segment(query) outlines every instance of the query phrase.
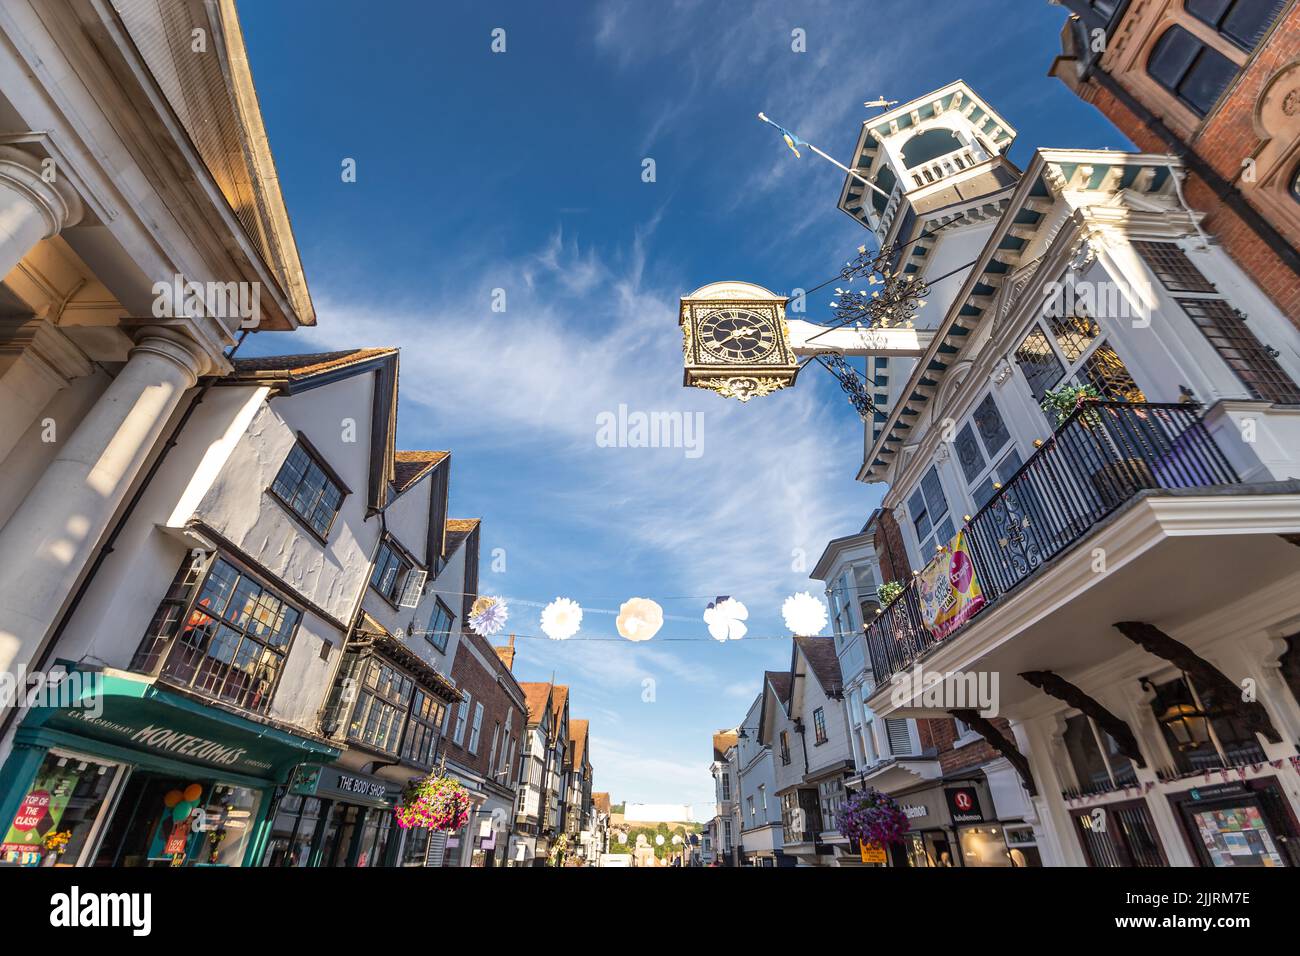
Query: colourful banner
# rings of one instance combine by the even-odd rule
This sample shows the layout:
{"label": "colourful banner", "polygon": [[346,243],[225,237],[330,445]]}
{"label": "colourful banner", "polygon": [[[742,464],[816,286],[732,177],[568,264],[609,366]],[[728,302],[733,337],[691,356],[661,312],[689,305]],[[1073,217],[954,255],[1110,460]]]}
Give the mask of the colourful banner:
{"label": "colourful banner", "polygon": [[959,628],[982,609],[986,602],[975,573],[975,566],[961,531],[952,541],[950,547],[930,562],[918,577],[918,597],[924,622],[936,639],[943,639]]}

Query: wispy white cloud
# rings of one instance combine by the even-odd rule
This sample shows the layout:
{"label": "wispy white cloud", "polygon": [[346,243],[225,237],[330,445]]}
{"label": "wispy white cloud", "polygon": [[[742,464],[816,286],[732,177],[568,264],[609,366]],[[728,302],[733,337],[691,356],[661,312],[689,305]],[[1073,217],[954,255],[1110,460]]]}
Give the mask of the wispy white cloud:
{"label": "wispy white cloud", "polygon": [[[679,593],[731,593],[742,587],[752,600],[774,600],[778,592],[807,576],[791,568],[795,548],[810,553],[862,517],[862,511],[826,494],[828,485],[844,482],[857,460],[860,437],[827,409],[824,395],[805,385],[744,406],[681,385],[681,355],[675,296],[681,292],[645,284],[642,241],[634,240],[627,254],[613,260],[556,235],[542,249],[515,262],[483,264],[481,275],[468,277],[460,292],[427,307],[378,304],[318,285],[319,327],[297,335],[317,339],[323,348],[390,343],[401,344],[402,416],[417,416],[461,454],[508,442],[522,454],[543,454],[550,463],[534,479],[574,506],[567,518],[632,552],[655,554],[667,564]],[[597,417],[622,405],[631,411],[701,413],[703,426],[699,457],[687,457],[684,449],[598,447]],[[504,288],[508,309],[502,314],[490,310],[491,289]]]}
{"label": "wispy white cloud", "polygon": [[592,762],[598,767],[602,782],[607,776],[622,783],[619,789],[611,791],[617,800],[630,799],[640,802],[684,803],[703,808],[713,800],[711,780],[703,764],[671,759],[647,752],[639,743],[593,734],[591,740]]}

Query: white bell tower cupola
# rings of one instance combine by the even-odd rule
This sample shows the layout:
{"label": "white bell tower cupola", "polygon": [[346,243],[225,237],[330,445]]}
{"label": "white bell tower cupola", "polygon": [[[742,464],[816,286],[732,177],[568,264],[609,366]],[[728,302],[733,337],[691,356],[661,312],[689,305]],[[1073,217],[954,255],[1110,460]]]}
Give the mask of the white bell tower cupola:
{"label": "white bell tower cupola", "polygon": [[869,188],[853,176],[847,176],[838,206],[875,233],[879,241],[885,244],[907,211],[920,212],[1003,190],[1019,178],[1019,172],[1004,155],[1015,140],[1016,131],[963,81],[958,80],[936,91],[863,121],[852,163],[855,173],[873,183],[881,192]]}

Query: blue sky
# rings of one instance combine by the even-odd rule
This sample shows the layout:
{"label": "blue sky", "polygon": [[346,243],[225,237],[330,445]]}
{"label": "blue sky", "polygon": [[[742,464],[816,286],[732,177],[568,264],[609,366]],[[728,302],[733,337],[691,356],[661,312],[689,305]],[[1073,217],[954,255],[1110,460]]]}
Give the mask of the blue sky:
{"label": "blue sky", "polygon": [[[829,538],[858,530],[882,491],[856,482],[863,433],[851,408],[826,375],[746,406],[682,386],[677,297],[715,279],[746,279],[784,293],[825,281],[865,238],[865,231],[835,207],[843,176],[816,157],[797,158],[755,116],[759,109],[834,155],[848,159],[869,98],[907,100],[964,78],[1020,131],[1012,157],[1023,168],[1033,147],[1132,148],[1102,117],[1047,75],[1064,12],[1045,3],[967,2],[778,3],[767,0],[617,0],[588,4],[452,2],[300,3],[243,3],[241,15],[262,109],[319,319],[316,330],[254,336],[248,354],[387,345],[402,347],[399,447],[453,450],[452,513],[484,519],[482,590],[528,602],[568,596],[588,608],[580,636],[564,643],[521,637],[515,672],[521,680],[555,680],[571,685],[572,715],[591,719],[596,786],[619,800],[709,804],[710,732],[740,721],[764,671],[789,666],[779,603],[794,590],[821,589],[806,576]],[[689,459],[682,449],[598,447],[597,416],[622,404],[634,411],[703,412],[703,454]],[[671,619],[649,644],[581,639],[614,634],[612,611],[633,595],[657,600]],[[723,593],[747,604],[751,639],[717,644],[699,619],[707,600]],[[513,605],[511,629],[540,636],[536,607]],[[505,29],[506,52],[491,52],[493,29]],[[806,31],[807,52],[790,49],[795,28]],[[357,182],[341,181],[346,158],[356,160]],[[493,312],[493,289],[505,289],[506,312]],[[655,160],[656,182],[641,181],[645,158]],[[504,549],[505,572],[491,570],[493,549]]]}

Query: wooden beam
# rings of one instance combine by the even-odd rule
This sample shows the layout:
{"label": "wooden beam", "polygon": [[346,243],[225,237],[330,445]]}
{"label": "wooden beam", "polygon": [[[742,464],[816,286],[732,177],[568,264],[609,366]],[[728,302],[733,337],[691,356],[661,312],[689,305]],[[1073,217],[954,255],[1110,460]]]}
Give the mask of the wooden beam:
{"label": "wooden beam", "polygon": [[1239,716],[1249,729],[1263,736],[1272,743],[1280,743],[1282,739],[1261,702],[1243,700],[1242,689],[1211,663],[1207,661],[1186,645],[1169,636],[1153,625],[1145,622],[1124,621],[1113,624],[1123,635],[1149,652],[1172,663],[1195,679],[1196,689],[1207,709],[1229,711]]}
{"label": "wooden beam", "polygon": [[1138,746],[1135,736],[1127,724],[1078,687],[1050,671],[1026,671],[1018,676],[1049,695],[1066,703],[1092,718],[1115,742],[1121,752],[1138,766],[1143,768],[1147,766]]}
{"label": "wooden beam", "polygon": [[1013,742],[1009,740],[986,718],[974,709],[955,709],[948,711],[950,715],[965,723],[978,733],[1017,770],[1028,793],[1032,796],[1037,796],[1037,791],[1027,758],[1021,753]]}

